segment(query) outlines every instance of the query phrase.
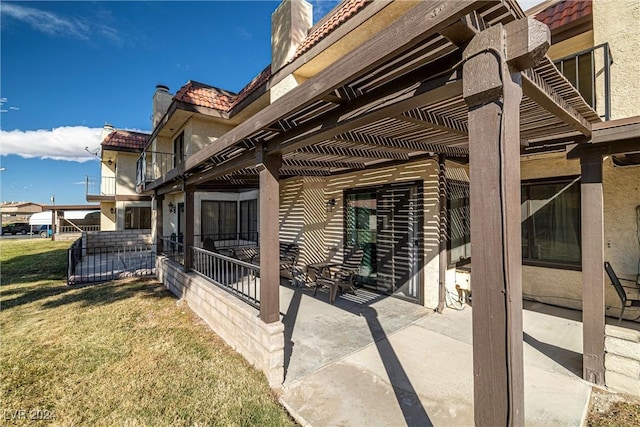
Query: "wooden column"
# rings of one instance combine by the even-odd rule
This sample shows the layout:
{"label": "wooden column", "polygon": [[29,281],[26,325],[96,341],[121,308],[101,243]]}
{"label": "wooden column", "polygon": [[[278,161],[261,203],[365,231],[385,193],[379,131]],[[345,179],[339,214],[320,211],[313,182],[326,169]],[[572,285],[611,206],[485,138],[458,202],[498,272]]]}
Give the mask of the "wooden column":
{"label": "wooden column", "polygon": [[600,152],[582,152],[581,159],[581,206],[583,303],[582,319],[583,323],[583,379],[599,385],[604,385],[604,354],[605,318],[604,281],[604,237],[602,167],[602,156]]}
{"label": "wooden column", "polygon": [[464,52],[465,62],[463,70],[463,93],[469,109],[470,189],[473,309],[474,417],[477,426],[524,426],[523,342],[522,315],[521,250],[519,107],[522,96],[520,73],[512,73],[506,62],[505,30],[498,26],[486,30],[474,37]]}
{"label": "wooden column", "polygon": [[439,195],[439,282],[439,296],[437,310],[438,313],[442,313],[445,305],[446,291],[446,274],[448,266],[447,257],[448,212],[447,207],[446,167],[445,160],[445,155],[439,153],[438,158],[439,173],[438,171]]}
{"label": "wooden column", "polygon": [[155,236],[156,254],[160,254],[163,249],[163,243],[161,239],[163,236],[163,206],[164,196],[156,193],[154,197],[153,203],[155,215],[155,225],[154,223]]}
{"label": "wooden column", "polygon": [[281,156],[275,154],[269,155],[259,147],[257,151],[257,159],[259,174],[260,254],[260,319],[266,323],[272,323],[280,320],[279,299],[280,272],[279,265],[279,171],[282,161]]}
{"label": "wooden column", "polygon": [[194,198],[195,186],[187,186],[185,189],[185,226],[183,243],[184,255],[184,269],[186,273],[193,267],[192,258],[192,251],[191,249],[194,244]]}

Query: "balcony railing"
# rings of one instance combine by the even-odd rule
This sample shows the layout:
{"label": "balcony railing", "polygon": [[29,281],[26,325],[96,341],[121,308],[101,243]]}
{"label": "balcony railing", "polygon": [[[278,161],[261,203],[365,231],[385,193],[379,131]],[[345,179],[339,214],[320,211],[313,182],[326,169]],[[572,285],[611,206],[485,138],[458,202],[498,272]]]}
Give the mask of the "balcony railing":
{"label": "balcony railing", "polygon": [[559,59],[554,62],[556,66],[560,71],[580,93],[590,106],[606,121],[610,120],[611,113],[610,66],[613,62],[608,42],[594,47],[581,51]]}
{"label": "balcony railing", "polygon": [[172,169],[174,168],[174,161],[175,155],[172,153],[149,151],[144,151],[137,160],[136,169],[136,187],[141,191],[146,183],[152,182],[165,175]]}
{"label": "balcony railing", "polygon": [[86,176],[86,196],[116,196],[116,182],[115,177],[110,177]]}
{"label": "balcony railing", "polygon": [[194,247],[191,247],[193,260],[193,271],[245,302],[254,307],[259,308],[259,278],[260,266],[238,260],[221,254]]}

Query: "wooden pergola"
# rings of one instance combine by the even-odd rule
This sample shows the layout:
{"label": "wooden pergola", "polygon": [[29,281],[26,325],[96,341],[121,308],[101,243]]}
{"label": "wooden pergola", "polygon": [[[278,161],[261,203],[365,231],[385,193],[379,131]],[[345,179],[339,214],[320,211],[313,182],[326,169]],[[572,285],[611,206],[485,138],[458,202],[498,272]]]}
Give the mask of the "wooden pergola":
{"label": "wooden pergola", "polygon": [[[261,320],[268,323],[280,320],[278,255],[279,179],[297,176],[325,176],[424,159],[469,157],[470,166],[471,220],[474,279],[473,335],[474,353],[475,420],[478,425],[524,425],[523,395],[520,161],[521,147],[525,142],[571,136],[583,147],[595,146],[593,126],[601,120],[545,55],[551,38],[545,25],[526,17],[515,1],[464,1],[432,0],[419,2],[413,9],[357,48],[230,131],[151,185],[157,204],[168,192],[185,191],[186,247],[193,246],[194,191],[260,186]],[[601,385],[604,380],[604,281],[602,265],[602,150],[579,149],[583,173],[582,191],[584,290],[584,377]],[[295,68],[296,61],[271,77],[270,85],[276,84]],[[190,266],[190,252],[185,250],[185,267]],[[330,45],[334,34],[330,34],[322,43]]]}

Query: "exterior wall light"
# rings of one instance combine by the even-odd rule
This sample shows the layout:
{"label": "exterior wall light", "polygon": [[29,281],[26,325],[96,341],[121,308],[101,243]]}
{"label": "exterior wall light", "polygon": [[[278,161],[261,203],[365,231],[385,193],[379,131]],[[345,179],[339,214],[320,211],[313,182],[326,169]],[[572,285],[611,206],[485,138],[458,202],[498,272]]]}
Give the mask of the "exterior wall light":
{"label": "exterior wall light", "polygon": [[336,204],[336,200],[334,197],[326,202],[326,212],[332,212]]}
{"label": "exterior wall light", "polygon": [[111,209],[110,207],[110,212],[113,216],[116,212],[116,208],[112,207]]}
{"label": "exterior wall light", "polygon": [[174,213],[176,212],[176,208],[174,204],[171,202],[170,201],[168,205],[169,211],[170,213]]}

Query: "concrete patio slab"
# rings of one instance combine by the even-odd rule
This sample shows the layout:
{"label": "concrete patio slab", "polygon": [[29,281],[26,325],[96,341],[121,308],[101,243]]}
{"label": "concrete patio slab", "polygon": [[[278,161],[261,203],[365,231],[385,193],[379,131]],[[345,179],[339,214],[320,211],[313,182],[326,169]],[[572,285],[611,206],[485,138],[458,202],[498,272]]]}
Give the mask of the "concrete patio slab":
{"label": "concrete patio slab", "polygon": [[[461,311],[447,310],[441,315],[428,311],[415,311],[415,305],[390,298],[382,298],[361,308],[358,314],[345,311],[341,296],[333,307],[319,298],[312,300],[302,291],[293,333],[294,345],[290,357],[291,375],[285,382],[282,401],[302,421],[311,425],[393,425],[426,426],[473,425],[473,383],[471,306]],[[583,422],[592,387],[580,378],[581,364],[582,329],[575,312],[547,306],[526,303],[524,312],[525,408],[526,425],[548,425],[579,426]],[[326,334],[320,339],[306,335],[316,331],[306,323],[329,324],[334,333]],[[306,351],[315,350],[329,356],[320,363],[314,359],[304,368]],[[394,310],[404,321],[390,322]],[[358,350],[352,348],[363,341],[370,341]],[[347,345],[343,351],[340,344],[343,337]],[[361,340],[347,337],[352,335],[359,336]]]}

